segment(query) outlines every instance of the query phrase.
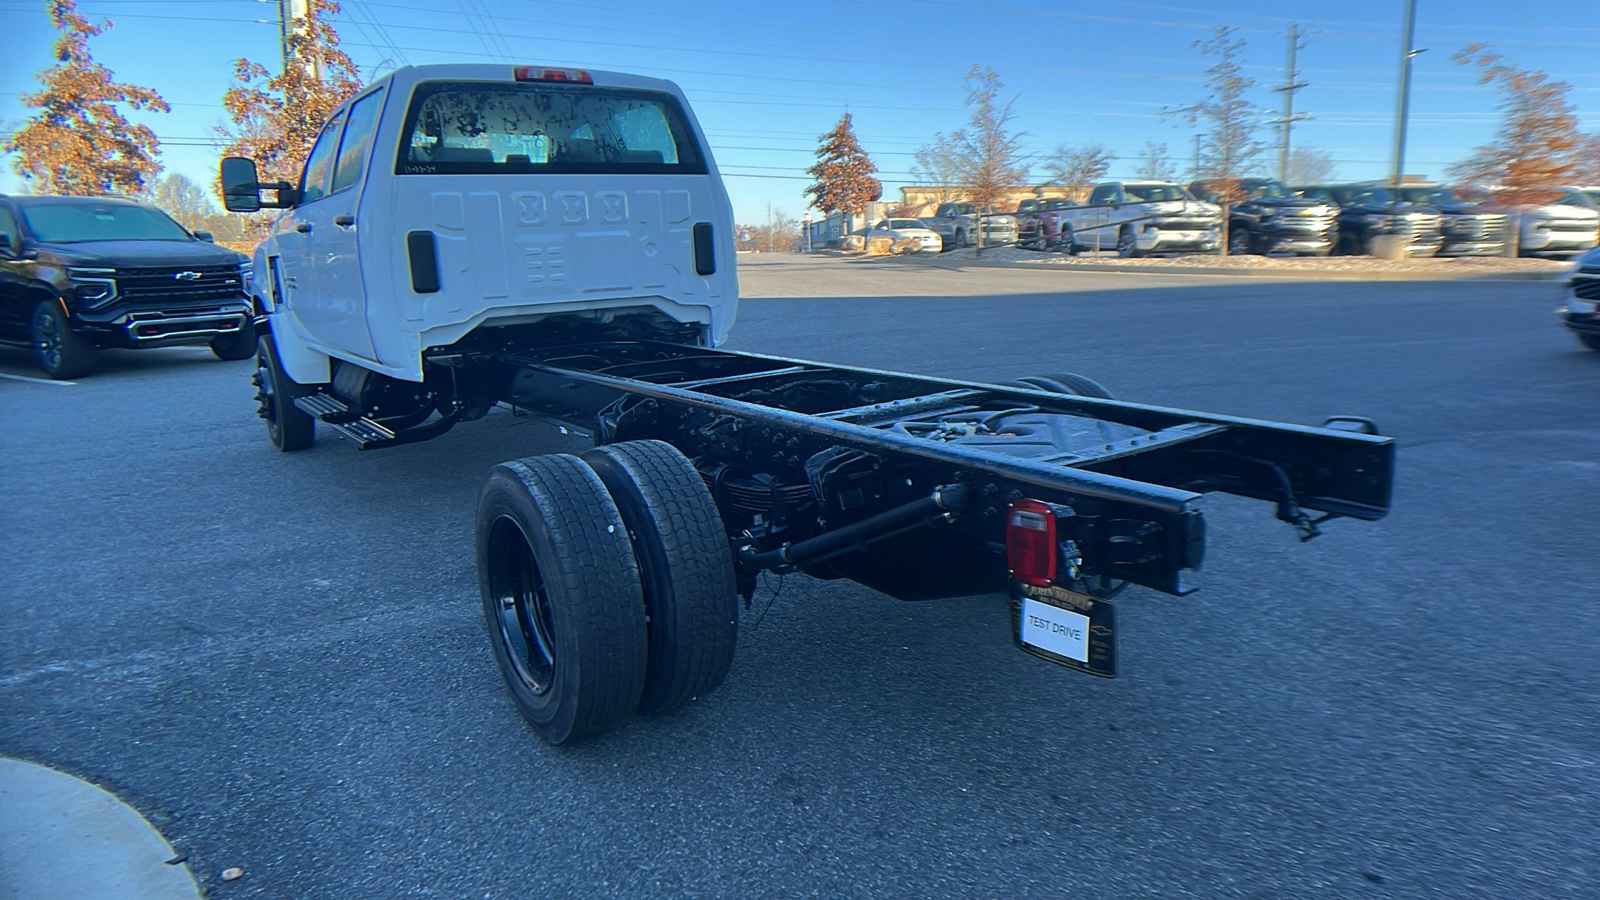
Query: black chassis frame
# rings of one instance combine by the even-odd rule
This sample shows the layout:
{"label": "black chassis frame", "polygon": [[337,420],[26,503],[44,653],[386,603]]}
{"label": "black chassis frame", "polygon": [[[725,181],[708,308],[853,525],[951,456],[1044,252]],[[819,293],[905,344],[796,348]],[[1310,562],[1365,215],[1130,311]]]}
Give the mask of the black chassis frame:
{"label": "black chassis frame", "polygon": [[[715,496],[739,561],[740,589],[748,598],[759,571],[802,571],[823,578],[847,577],[904,600],[1000,592],[1009,584],[1004,545],[1008,502],[1026,497],[1052,504],[1057,513],[1062,585],[1095,593],[1128,582],[1181,596],[1193,589],[1184,579],[1204,558],[1205,526],[1197,502],[1203,492],[1219,491],[1276,503],[1276,514],[1307,540],[1331,517],[1377,520],[1388,512],[1395,448],[1367,419],[1340,418],[1319,429],[1038,390],[926,377],[709,348],[671,340],[595,338],[599,330],[530,328],[496,330],[426,355],[426,389],[437,410],[434,418],[393,432],[320,387],[295,402],[364,449],[429,439],[499,403],[593,436],[598,444],[654,438],[670,443],[695,462]],[[1009,432],[1016,415],[1046,433],[1044,444]],[[1089,441],[1055,442],[1056,428],[1099,429]],[[972,435],[973,423],[1001,422],[1006,433]]]}

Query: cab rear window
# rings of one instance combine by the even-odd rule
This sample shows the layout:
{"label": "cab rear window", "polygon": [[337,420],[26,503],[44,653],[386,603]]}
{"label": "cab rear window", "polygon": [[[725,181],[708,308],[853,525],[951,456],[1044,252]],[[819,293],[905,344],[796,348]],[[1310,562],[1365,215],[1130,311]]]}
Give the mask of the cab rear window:
{"label": "cab rear window", "polygon": [[666,93],[577,85],[476,83],[424,83],[413,92],[395,174],[707,174],[706,162],[676,98]]}

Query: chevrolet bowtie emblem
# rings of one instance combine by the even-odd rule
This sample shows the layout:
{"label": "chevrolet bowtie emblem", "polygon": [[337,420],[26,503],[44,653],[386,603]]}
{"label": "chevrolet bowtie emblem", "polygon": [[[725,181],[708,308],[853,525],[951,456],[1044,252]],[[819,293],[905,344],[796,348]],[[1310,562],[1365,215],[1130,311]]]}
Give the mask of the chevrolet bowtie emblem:
{"label": "chevrolet bowtie emblem", "polygon": [[173,275],[174,279],[179,280],[191,281],[200,279],[203,275],[199,272],[191,271],[180,271]]}

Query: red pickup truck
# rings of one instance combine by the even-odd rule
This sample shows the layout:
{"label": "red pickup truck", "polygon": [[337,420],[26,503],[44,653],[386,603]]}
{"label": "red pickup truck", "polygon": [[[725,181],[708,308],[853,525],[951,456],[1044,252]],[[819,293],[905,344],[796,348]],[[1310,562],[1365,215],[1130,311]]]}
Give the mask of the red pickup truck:
{"label": "red pickup truck", "polygon": [[1083,205],[1066,198],[1029,199],[1020,200],[1015,216],[1018,230],[1017,246],[1044,251],[1056,249],[1061,233],[1062,216],[1060,211]]}

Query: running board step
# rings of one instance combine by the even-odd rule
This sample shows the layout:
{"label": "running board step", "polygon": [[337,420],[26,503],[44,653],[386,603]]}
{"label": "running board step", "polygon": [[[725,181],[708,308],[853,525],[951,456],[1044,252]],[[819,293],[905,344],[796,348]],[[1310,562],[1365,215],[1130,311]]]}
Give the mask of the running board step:
{"label": "running board step", "polygon": [[365,417],[338,398],[325,394],[318,393],[294,398],[294,405],[350,439],[362,450],[395,441],[396,433],[376,421]]}

